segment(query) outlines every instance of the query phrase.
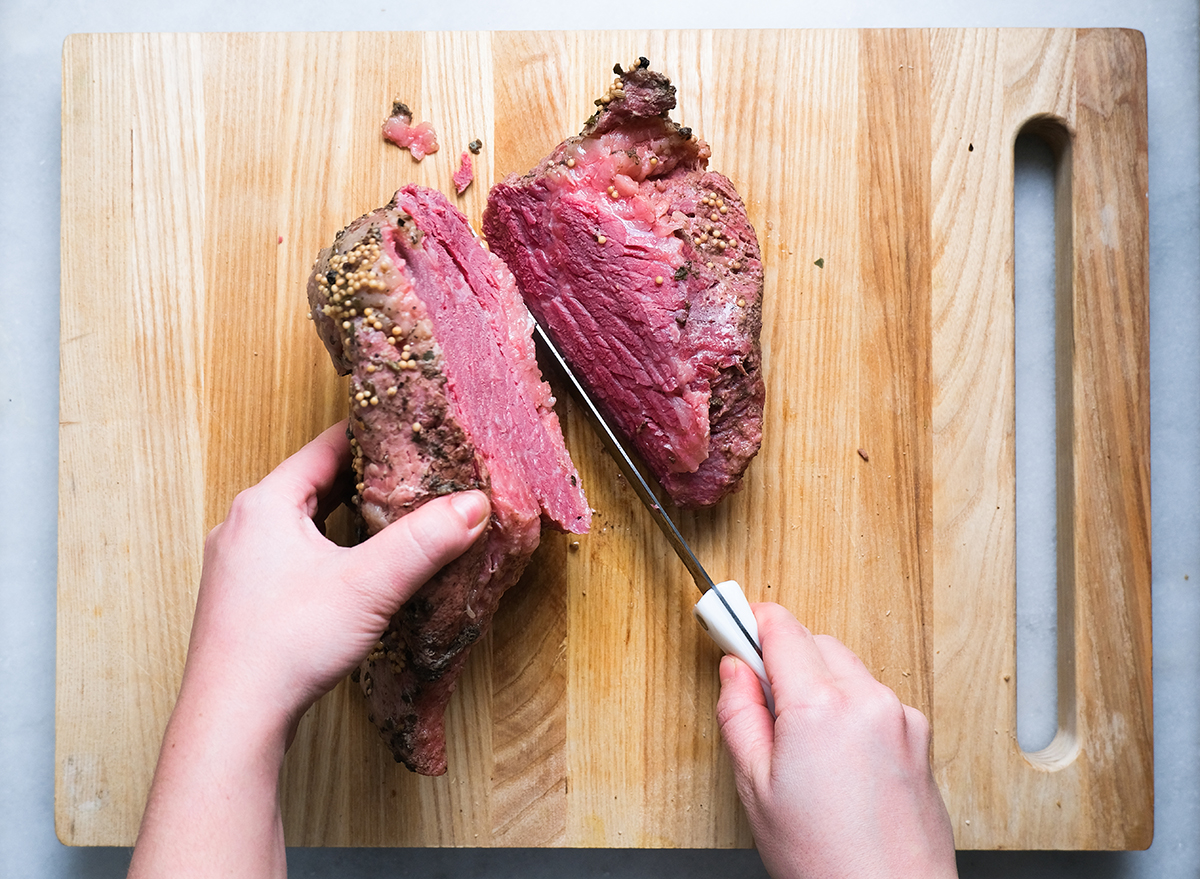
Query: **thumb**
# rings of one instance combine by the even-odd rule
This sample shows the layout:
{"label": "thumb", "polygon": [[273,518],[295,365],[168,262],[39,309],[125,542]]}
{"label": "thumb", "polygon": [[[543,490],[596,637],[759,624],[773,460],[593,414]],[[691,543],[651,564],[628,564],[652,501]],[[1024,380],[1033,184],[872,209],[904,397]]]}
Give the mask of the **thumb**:
{"label": "thumb", "polygon": [[479,491],[469,491],[436,498],[400,518],[350,551],[350,579],[359,582],[387,586],[379,596],[389,606],[379,609],[387,618],[440,569],[466,551],[486,529],[491,506],[486,495]]}
{"label": "thumb", "polygon": [[762,688],[756,675],[748,665],[735,657],[727,655],[721,659],[720,670],[721,688],[717,706],[717,720],[723,739],[732,759],[740,787],[742,781],[758,782],[760,774],[768,771],[774,744],[774,720],[766,706]]}

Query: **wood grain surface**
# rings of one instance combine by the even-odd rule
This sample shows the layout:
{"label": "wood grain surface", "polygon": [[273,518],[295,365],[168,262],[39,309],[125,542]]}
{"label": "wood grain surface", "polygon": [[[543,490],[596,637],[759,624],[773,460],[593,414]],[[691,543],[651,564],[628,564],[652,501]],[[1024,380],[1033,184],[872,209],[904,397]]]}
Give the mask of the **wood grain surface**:
{"label": "wood grain surface", "polygon": [[[224,517],[232,497],[345,412],[344,388],[307,320],[303,285],[316,254],[342,226],[411,181],[445,189],[469,140],[482,139],[474,184],[456,203],[477,226],[489,186],[509,172],[523,172],[584,122],[616,63],[644,54],[678,86],[677,118],[712,144],[712,165],[737,183],[761,240],[766,276],[762,346],[768,393],[765,440],[742,491],[712,512],[679,514],[681,528],[715,578],[738,578],[752,600],[779,600],[814,629],[838,636],[934,726],[932,760],[961,848],[1145,848],[1152,836],[1146,73],[1142,35],[1124,30],[759,31],[74,35],[65,42],[63,107],[60,496],[55,822],[66,844],[131,845],[184,662],[204,534]],[[283,772],[284,827],[290,845],[736,847],[753,845],[714,721],[718,653],[690,619],[693,586],[565,393],[558,413],[596,515],[590,535],[549,535],[472,656],[448,714],[449,774],[421,779],[394,764],[369,723],[358,688],[342,683],[305,716]],[[1036,129],[1058,152],[1059,734],[1044,752],[1023,753],[1016,740],[1012,199],[1014,138]],[[396,97],[436,125],[442,149],[422,162],[380,140],[379,125]]]}

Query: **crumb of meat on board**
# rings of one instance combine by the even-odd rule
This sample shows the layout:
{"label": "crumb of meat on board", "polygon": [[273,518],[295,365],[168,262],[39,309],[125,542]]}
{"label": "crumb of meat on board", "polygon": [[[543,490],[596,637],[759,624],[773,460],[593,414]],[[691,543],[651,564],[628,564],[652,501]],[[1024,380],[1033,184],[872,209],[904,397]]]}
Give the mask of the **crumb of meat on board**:
{"label": "crumb of meat on board", "polygon": [[431,123],[423,121],[413,125],[413,115],[409,107],[397,99],[393,104],[391,114],[382,124],[382,134],[385,139],[403,149],[407,149],[416,161],[420,161],[427,155],[435,152],[439,149],[436,133]]}
{"label": "crumb of meat on board", "polygon": [[458,170],[453,173],[452,178],[456,191],[460,196],[471,184],[474,178],[473,165],[470,156],[467,151],[461,154],[460,165]]}

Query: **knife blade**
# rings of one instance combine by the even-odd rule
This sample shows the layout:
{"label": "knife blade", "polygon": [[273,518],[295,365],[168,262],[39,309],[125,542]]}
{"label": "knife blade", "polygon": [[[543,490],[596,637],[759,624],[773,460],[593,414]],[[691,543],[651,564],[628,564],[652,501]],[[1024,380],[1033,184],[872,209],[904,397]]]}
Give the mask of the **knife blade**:
{"label": "knife blade", "polygon": [[773,698],[762,657],[755,617],[737,581],[729,580],[715,584],[652,489],[621,438],[609,423],[545,329],[535,319],[534,335],[556,366],[581,404],[622,474],[649,512],[652,519],[666,538],[702,593],[702,597],[693,608],[693,614],[701,626],[726,653],[730,653],[747,662],[759,678],[770,710],[774,714]]}

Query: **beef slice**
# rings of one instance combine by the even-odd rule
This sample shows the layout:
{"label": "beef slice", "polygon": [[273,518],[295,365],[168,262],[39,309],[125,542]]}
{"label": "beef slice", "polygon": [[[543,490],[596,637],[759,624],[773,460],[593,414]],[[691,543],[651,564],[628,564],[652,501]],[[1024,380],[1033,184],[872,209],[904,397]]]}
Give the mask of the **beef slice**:
{"label": "beef slice", "polygon": [[446,772],[444,711],[472,644],[487,630],[502,593],[518,580],[539,541],[543,526],[582,534],[590,525],[590,510],[565,446],[549,386],[542,381],[532,345],[532,320],[505,265],[482,246],[464,217],[439,192],[407,185],[385,206],[354,221],[319,255],[307,288],[312,317],[338,371],[349,376],[351,442],[361,536],[370,536],[432,498],[466,489],[485,490],[493,506],[490,524],[476,545],[439,572],[402,607],[356,675],[369,703],[369,712],[396,759],[422,775]]}
{"label": "beef slice", "polygon": [[553,339],[612,424],[632,444],[676,505],[693,508],[710,507],[739,487],[746,468],[761,446],[764,393],[760,343],[763,273],[757,237],[734,185],[723,175],[707,170],[709,145],[668,118],[675,103],[675,88],[642,58],[627,71],[614,67],[617,77],[580,134],[565,141],[525,176],[511,175],[491,190],[483,219],[484,237],[513,271],[527,306]]}

